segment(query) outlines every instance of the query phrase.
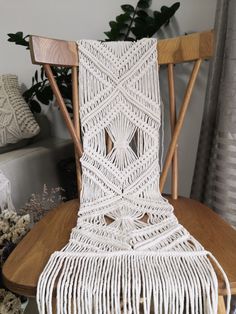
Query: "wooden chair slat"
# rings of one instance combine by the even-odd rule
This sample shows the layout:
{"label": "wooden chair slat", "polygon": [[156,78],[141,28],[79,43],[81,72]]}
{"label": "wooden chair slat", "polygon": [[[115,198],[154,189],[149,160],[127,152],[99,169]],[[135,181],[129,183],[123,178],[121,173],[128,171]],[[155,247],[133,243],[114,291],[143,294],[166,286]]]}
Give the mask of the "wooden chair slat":
{"label": "wooden chair slat", "polygon": [[[73,114],[73,119],[75,131],[77,137],[80,142],[81,142],[80,128],[80,108],[79,104],[78,79],[78,67],[76,66],[72,66],[72,73],[71,71],[72,79],[72,94]],[[81,170],[79,158],[78,154],[75,150],[76,171],[77,177],[78,196],[80,192],[82,187],[82,183]]]}
{"label": "wooden chair slat", "polygon": [[[174,73],[174,66],[172,63],[168,64],[168,74],[169,94],[169,99],[170,115],[171,135],[173,136],[174,131],[176,122],[176,111],[175,94]],[[177,149],[177,145],[176,147],[173,155],[172,162],[172,171],[171,176],[172,174],[171,181],[171,191],[172,197],[173,199],[177,199],[178,195],[178,168]]]}
{"label": "wooden chair slat", "polygon": [[35,64],[41,64],[39,65],[48,64],[58,66],[66,66],[64,67],[78,66],[79,61],[78,58],[78,50],[76,42],[72,41],[68,41],[48,38],[44,37],[36,36],[30,36],[30,41],[29,39],[32,63]]}
{"label": "wooden chair slat", "polygon": [[170,144],[168,149],[165,161],[161,175],[160,180],[160,190],[162,193],[167,176],[173,157],[179,137],[180,133],[184,120],[188,107],[193,90],[196,80],[202,61],[202,59],[198,59],[195,63],[188,83],[183,102],[181,106],[180,112],[177,120]]}
{"label": "wooden chair slat", "polygon": [[159,40],[158,45],[158,53],[159,57],[158,58],[159,64],[167,64],[172,63],[174,64],[193,61],[199,59],[207,59],[212,57],[214,48],[213,32],[209,31],[208,32],[194,33],[189,35],[177,37],[172,39]]}
{"label": "wooden chair slat", "polygon": [[51,68],[49,64],[44,64],[44,68],[52,89],[56,98],[58,104],[61,110],[62,115],[64,119],[70,133],[75,145],[77,153],[78,153],[79,157],[81,157],[83,151],[82,146],[77,133],[76,134],[75,128],[72,122],[61,94],[56,81],[53,75]]}
{"label": "wooden chair slat", "polygon": [[[214,36],[212,31],[208,31],[206,32],[196,33],[158,41],[157,47],[158,51],[158,61],[160,65],[163,64],[187,62],[199,59],[207,59],[212,57],[214,48],[213,41]],[[79,65],[78,54],[78,50],[76,42],[53,39],[33,35],[30,36],[31,58],[33,64],[47,64],[70,67]]]}

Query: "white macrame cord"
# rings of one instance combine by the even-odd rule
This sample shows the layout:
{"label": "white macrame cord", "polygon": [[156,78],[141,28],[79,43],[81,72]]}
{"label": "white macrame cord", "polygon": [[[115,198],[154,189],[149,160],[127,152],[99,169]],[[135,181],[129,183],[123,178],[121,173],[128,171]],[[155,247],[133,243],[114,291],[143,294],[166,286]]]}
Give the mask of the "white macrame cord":
{"label": "white macrame cord", "polygon": [[[175,313],[217,313],[218,297],[218,285],[217,278],[209,257],[213,258],[188,232],[177,220],[173,213],[173,208],[161,195],[159,189],[160,168],[159,163],[159,152],[161,113],[156,41],[152,39],[144,39],[136,42],[102,42],[85,40],[79,41],[79,78],[80,110],[84,152],[81,159],[82,171],[82,187],[77,225],[72,231],[69,242],[63,249],[53,254],[39,279],[37,293],[37,300],[40,314],[53,313],[52,304],[54,285],[56,289],[56,314],[83,314],[91,313],[102,314]],[[106,141],[108,135],[113,143],[111,151],[107,151]],[[229,293],[228,281],[222,269],[227,288]]]}

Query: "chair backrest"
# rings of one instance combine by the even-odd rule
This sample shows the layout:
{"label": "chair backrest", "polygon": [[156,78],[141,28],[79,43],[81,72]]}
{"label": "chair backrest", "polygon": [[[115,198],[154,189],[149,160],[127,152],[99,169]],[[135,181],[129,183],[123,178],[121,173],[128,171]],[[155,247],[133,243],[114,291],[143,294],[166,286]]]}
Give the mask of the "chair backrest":
{"label": "chair backrest", "polygon": [[[167,65],[169,90],[170,121],[171,131],[171,140],[169,145],[160,179],[160,191],[162,191],[166,180],[169,169],[172,168],[172,185],[171,183],[172,198],[176,199],[178,196],[178,169],[177,146],[180,133],[196,80],[202,61],[213,56],[213,31],[206,32],[196,33],[169,39],[161,40],[157,43],[158,57],[158,61],[159,65]],[[79,106],[78,83],[78,68],[79,64],[78,53],[79,48],[75,42],[69,41],[59,40],[36,36],[30,36],[30,48],[32,63],[43,65],[58,104],[67,126],[74,142],[76,159],[78,185],[79,191],[81,187],[81,173],[79,159],[82,155],[83,149],[81,142],[80,131]],[[72,70],[72,81],[73,119],[71,119],[53,74],[51,66],[59,66],[70,67]],[[193,67],[178,116],[176,114],[175,95],[174,72],[174,63],[193,62]],[[112,142],[108,137],[107,142],[107,148],[109,152],[112,147]]]}

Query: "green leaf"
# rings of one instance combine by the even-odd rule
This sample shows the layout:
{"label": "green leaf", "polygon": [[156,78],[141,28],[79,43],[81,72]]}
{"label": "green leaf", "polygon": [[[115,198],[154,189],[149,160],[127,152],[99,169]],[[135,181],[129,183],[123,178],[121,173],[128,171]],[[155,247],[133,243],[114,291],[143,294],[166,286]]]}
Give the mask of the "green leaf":
{"label": "green leaf", "polygon": [[71,91],[70,90],[67,86],[63,85],[60,86],[60,91],[61,93],[63,98],[66,99],[70,99],[71,95]]}
{"label": "green leaf", "polygon": [[54,97],[53,94],[52,90],[50,86],[51,85],[46,85],[42,90],[42,92],[48,100],[48,101],[52,101]]}
{"label": "green leaf", "polygon": [[7,36],[9,37],[8,40],[10,42],[15,42],[17,40],[16,35],[12,33],[8,33]]}
{"label": "green leaf", "polygon": [[114,21],[110,21],[109,24],[111,28],[111,32],[115,32],[119,33],[121,31],[119,30],[125,29],[129,26],[128,25],[124,23],[119,23]]}
{"label": "green leaf", "polygon": [[113,38],[113,36],[111,32],[109,30],[108,32],[104,32],[104,33],[108,38],[110,40],[114,39]]}
{"label": "green leaf", "polygon": [[158,11],[154,11],[153,14],[154,15],[154,19],[158,20],[162,15],[162,13]]}
{"label": "green leaf", "polygon": [[21,38],[23,38],[23,33],[24,32],[20,31],[15,34],[15,35]]}
{"label": "green leaf", "polygon": [[161,12],[165,12],[168,11],[169,8],[166,6],[162,6],[161,8]]}
{"label": "green leaf", "polygon": [[38,91],[37,90],[36,95],[37,99],[42,103],[46,105],[48,105],[50,101],[49,101],[48,97],[44,94],[43,89]]}
{"label": "green leaf", "polygon": [[144,17],[148,16],[147,12],[146,12],[142,10],[138,10],[136,14],[138,14],[136,15],[140,17]]}
{"label": "green leaf", "polygon": [[180,6],[180,2],[177,2],[175,3],[171,6],[170,7],[164,6],[161,7],[161,12],[165,14],[170,17],[172,17],[179,8]]}
{"label": "green leaf", "polygon": [[135,25],[140,24],[144,24],[145,22],[145,18],[147,17],[136,17],[134,20],[134,22],[137,24]]}
{"label": "green leaf", "polygon": [[42,82],[41,82],[34,84],[34,85],[23,93],[23,96],[27,103],[29,102],[29,101],[40,88],[41,88]]}
{"label": "green leaf", "polygon": [[115,40],[117,39],[115,38],[114,38],[111,32],[104,32],[104,33],[107,37],[109,39],[105,39],[106,41]]}
{"label": "green leaf", "polygon": [[45,72],[44,73],[44,69],[45,68],[41,67],[40,75],[42,82],[44,80]]}
{"label": "green leaf", "polygon": [[21,32],[11,33],[8,34],[8,35],[11,40],[14,41],[15,41],[23,39],[23,32],[19,31]]}
{"label": "green leaf", "polygon": [[133,13],[135,10],[133,6],[131,5],[129,5],[125,4],[127,5],[122,5],[121,7],[124,12]]}
{"label": "green leaf", "polygon": [[34,99],[30,101],[29,105],[32,112],[39,113],[41,112],[41,107],[39,103],[35,100]]}
{"label": "green leaf", "polygon": [[116,28],[118,24],[118,23],[114,21],[110,21],[109,24],[111,28]]}
{"label": "green leaf", "polygon": [[130,26],[126,23],[121,23],[119,27],[120,27],[120,30],[125,30]]}
{"label": "green leaf", "polygon": [[169,22],[172,16],[173,16],[180,6],[180,4],[178,1],[171,6],[169,7],[165,6],[161,7],[161,12],[157,11],[155,11],[153,12],[155,24],[155,30],[152,35],[160,29],[163,25],[167,25]]}
{"label": "green leaf", "polygon": [[66,107],[68,111],[68,113],[69,113],[73,114],[73,110],[72,107],[71,107],[67,105],[66,106]]}
{"label": "green leaf", "polygon": [[140,38],[144,37],[144,31],[142,27],[132,27],[131,29],[132,33],[136,36],[136,39],[140,39]]}
{"label": "green leaf", "polygon": [[51,67],[52,71],[52,72],[55,77],[59,75],[60,73],[60,67],[53,66]]}
{"label": "green leaf", "polygon": [[38,71],[36,69],[34,77],[36,82],[38,83]]}
{"label": "green leaf", "polygon": [[122,40],[125,35],[119,30],[121,29],[116,28],[118,29],[112,28],[111,31],[107,32],[104,32],[104,33],[109,39],[110,40],[114,41],[118,40]]}
{"label": "green leaf", "polygon": [[25,40],[30,36],[28,35],[24,37],[23,32],[19,31],[21,32],[14,33],[16,34],[12,33],[9,33],[7,34],[9,38],[8,39],[9,42],[13,42],[17,45],[19,45],[26,46],[28,50],[29,46],[29,42]]}
{"label": "green leaf", "polygon": [[146,9],[150,7],[150,1],[148,0],[139,0],[137,4],[137,7],[142,9]]}
{"label": "green leaf", "polygon": [[128,37],[127,36],[126,41],[134,41],[135,39],[131,37]]}
{"label": "green leaf", "polygon": [[127,35],[121,32],[119,34],[120,39],[119,37],[119,40],[124,40],[125,36]]}
{"label": "green leaf", "polygon": [[120,23],[123,23],[129,21],[131,19],[129,14],[127,13],[123,13],[125,14],[121,14],[116,17],[116,21]]}

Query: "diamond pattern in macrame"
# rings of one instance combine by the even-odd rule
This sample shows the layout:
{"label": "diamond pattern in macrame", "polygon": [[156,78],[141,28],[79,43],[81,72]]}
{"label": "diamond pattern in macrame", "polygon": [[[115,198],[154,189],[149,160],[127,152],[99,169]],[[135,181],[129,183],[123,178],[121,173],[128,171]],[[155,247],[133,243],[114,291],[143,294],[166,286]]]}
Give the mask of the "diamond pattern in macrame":
{"label": "diamond pattern in macrame", "polygon": [[[156,41],[152,39],[144,39],[137,42],[113,42],[79,41],[81,126],[83,131],[82,181],[83,181],[77,225],[72,231],[69,242],[61,251],[54,253],[40,278],[37,293],[40,311],[46,314],[45,309],[52,313],[53,287],[57,285],[57,312],[65,314],[78,313],[114,314],[116,313],[137,314],[141,313],[141,303],[145,314],[174,313],[183,314],[208,313],[214,314],[217,310],[217,297],[218,293],[217,280],[214,270],[208,258],[209,253],[199,244],[177,220],[173,213],[173,208],[161,195],[159,189],[160,166],[159,159],[160,97],[158,79]],[[113,143],[111,151],[107,152],[106,144],[107,134]]]}

